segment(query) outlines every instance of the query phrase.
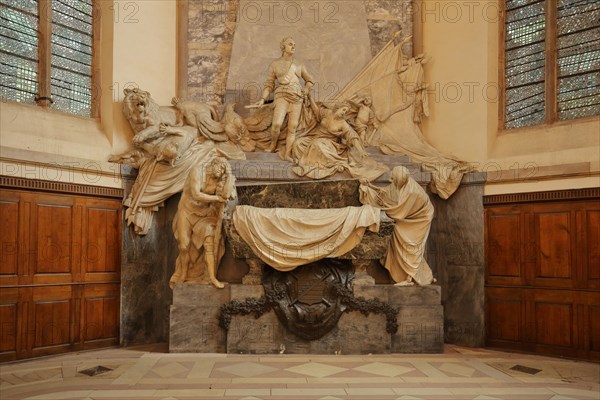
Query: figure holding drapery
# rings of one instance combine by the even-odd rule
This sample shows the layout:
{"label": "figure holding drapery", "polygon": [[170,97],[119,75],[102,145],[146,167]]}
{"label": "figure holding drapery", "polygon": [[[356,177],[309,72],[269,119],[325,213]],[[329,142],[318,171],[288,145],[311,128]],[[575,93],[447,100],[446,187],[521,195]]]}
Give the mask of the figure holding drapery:
{"label": "figure holding drapery", "polygon": [[393,235],[383,263],[396,285],[402,286],[419,285],[427,285],[435,282],[431,269],[424,257],[425,247],[434,213],[434,208],[425,190],[415,181],[411,178],[408,170],[404,167],[398,166],[391,171],[391,185],[382,188],[372,185],[366,179],[361,179],[360,194],[361,203],[378,207],[385,211],[387,215],[395,221]]}

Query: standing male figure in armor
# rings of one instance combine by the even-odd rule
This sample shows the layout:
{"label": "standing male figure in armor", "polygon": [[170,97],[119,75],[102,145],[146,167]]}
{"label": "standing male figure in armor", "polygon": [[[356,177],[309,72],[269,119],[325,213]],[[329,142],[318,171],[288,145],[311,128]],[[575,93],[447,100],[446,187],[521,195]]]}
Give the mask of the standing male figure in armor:
{"label": "standing male figure in armor", "polygon": [[[288,116],[287,123],[286,145],[284,158],[292,162],[292,146],[295,140],[296,129],[299,123],[304,100],[314,83],[312,76],[308,73],[304,65],[293,58],[295,51],[295,41],[290,37],[285,37],[280,44],[282,56],[271,63],[268,70],[268,76],[260,99],[255,105],[260,107],[264,104],[270,93],[274,92],[274,110],[271,131],[271,144],[268,150],[272,152],[276,151],[281,129],[286,116]],[[300,82],[301,77],[306,83],[303,88]]]}

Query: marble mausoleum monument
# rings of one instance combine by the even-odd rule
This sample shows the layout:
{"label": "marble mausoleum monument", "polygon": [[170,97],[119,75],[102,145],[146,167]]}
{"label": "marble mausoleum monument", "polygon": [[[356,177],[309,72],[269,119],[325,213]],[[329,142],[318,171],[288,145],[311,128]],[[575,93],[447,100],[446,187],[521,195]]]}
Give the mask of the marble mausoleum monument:
{"label": "marble mausoleum monument", "polygon": [[[132,236],[160,235],[173,272],[166,283],[173,291],[170,312],[169,348],[173,352],[365,354],[370,353],[441,353],[444,341],[453,335],[453,327],[473,323],[472,342],[481,340],[481,304],[470,304],[463,296],[471,281],[481,279],[482,270],[456,272],[446,267],[445,247],[456,236],[480,235],[482,211],[471,205],[481,203],[482,174],[473,173],[470,164],[442,154],[425,141],[418,124],[429,115],[426,75],[427,54],[411,55],[411,34],[395,33],[372,58],[339,69],[342,76],[327,75],[339,84],[340,90],[328,99],[320,98],[315,89],[326,84],[318,79],[329,73],[338,51],[328,55],[324,46],[318,56],[328,60],[317,66],[314,48],[302,54],[315,37],[296,30],[261,43],[254,59],[263,60],[262,88],[255,99],[230,91],[224,96],[225,105],[188,98],[174,98],[170,106],[159,106],[143,88],[126,88],[123,111],[134,133],[131,151],[113,156],[110,160],[137,171],[124,204]],[[239,66],[253,50],[242,46],[258,46],[241,33],[251,27],[239,26],[233,41],[229,79],[245,79]],[[158,211],[165,208],[167,221],[156,221]],[[280,56],[269,58],[262,54],[272,54],[271,47],[280,50]],[[260,68],[253,62],[248,70],[250,76]],[[255,38],[265,39],[264,31]]]}

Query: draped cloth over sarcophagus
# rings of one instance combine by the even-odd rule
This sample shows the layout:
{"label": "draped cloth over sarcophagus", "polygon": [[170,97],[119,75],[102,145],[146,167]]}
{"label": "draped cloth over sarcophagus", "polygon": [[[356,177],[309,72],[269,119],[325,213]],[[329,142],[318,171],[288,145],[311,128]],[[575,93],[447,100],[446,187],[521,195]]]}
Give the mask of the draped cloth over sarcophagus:
{"label": "draped cloth over sarcophagus", "polygon": [[378,233],[380,221],[380,210],[369,205],[358,207],[350,207],[327,209],[267,208],[244,206],[237,206],[233,214],[233,222],[237,231],[258,258],[279,271],[289,271],[306,264],[325,258],[334,258],[339,257],[350,251],[359,244],[366,230]]}
{"label": "draped cloth over sarcophagus", "polygon": [[432,173],[431,191],[445,199],[454,193],[460,184],[463,174],[473,170],[471,165],[454,157],[443,154],[427,142],[419,127],[422,117],[429,115],[426,85],[421,61],[413,58],[405,62],[400,45],[395,45],[392,39],[336,97],[336,101],[343,101],[358,97],[368,96],[372,97],[372,107],[380,126],[370,140],[370,145],[378,146],[384,154],[405,154],[411,157],[412,161],[422,163],[425,170]]}

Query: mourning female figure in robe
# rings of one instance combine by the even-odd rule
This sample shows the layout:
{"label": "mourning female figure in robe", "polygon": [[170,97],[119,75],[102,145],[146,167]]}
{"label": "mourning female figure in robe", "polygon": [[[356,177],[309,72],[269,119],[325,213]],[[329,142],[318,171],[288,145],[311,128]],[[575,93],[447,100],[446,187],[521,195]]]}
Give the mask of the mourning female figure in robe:
{"label": "mourning female figure in robe", "polygon": [[399,166],[393,169],[391,173],[391,185],[381,188],[371,185],[366,179],[361,179],[360,194],[361,203],[378,207],[385,211],[387,215],[395,221],[393,234],[385,257],[382,263],[389,272],[396,285],[405,286],[416,284],[421,285],[427,285],[435,282],[431,269],[424,257],[425,247],[434,213],[434,209],[429,197],[423,188],[409,176],[409,172],[405,167]]}

